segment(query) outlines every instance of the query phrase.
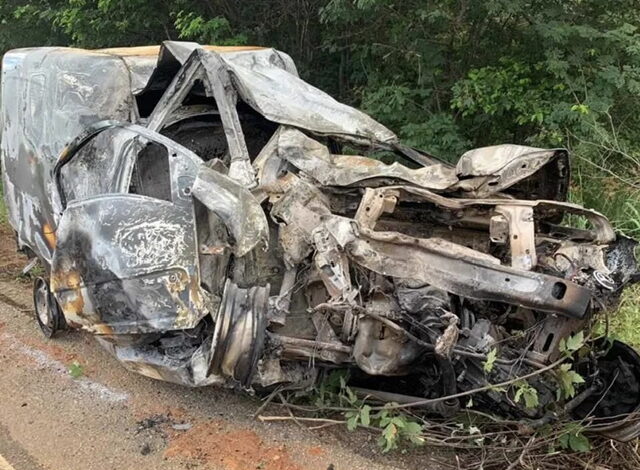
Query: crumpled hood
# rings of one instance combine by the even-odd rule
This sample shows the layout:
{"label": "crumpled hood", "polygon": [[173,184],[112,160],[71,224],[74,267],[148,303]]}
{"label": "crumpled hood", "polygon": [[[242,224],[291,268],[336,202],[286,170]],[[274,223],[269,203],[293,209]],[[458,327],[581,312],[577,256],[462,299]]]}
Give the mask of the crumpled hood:
{"label": "crumpled hood", "polygon": [[[386,143],[392,143],[398,140],[397,136],[384,126],[355,108],[340,103],[324,92],[300,79],[292,60],[286,53],[270,48],[253,50],[221,53],[220,56],[227,66],[241,98],[259,113],[271,121],[307,130],[318,134],[351,136]],[[160,82],[165,83],[188,58],[194,50],[207,48],[192,42],[165,41],[161,47],[156,68],[145,88],[156,88]]]}

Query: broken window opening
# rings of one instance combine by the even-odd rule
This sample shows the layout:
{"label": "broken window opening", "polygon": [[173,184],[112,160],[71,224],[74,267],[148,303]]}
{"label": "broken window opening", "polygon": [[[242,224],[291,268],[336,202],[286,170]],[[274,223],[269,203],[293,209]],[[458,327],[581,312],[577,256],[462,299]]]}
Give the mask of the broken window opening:
{"label": "broken window opening", "polygon": [[423,166],[417,163],[398,150],[394,149],[387,149],[373,143],[369,145],[358,144],[350,141],[344,141],[329,137],[322,139],[314,135],[313,138],[323,142],[328,146],[333,154],[361,156],[365,156],[382,162],[389,165],[394,163],[398,163],[411,169],[417,169]]}
{"label": "broken window opening", "polygon": [[217,111],[217,107],[215,99],[213,97],[207,96],[206,90],[204,84],[202,80],[198,79],[199,80],[195,80],[191,89],[182,102],[182,106],[187,106],[206,105],[214,107]]}
{"label": "broken window opening", "polygon": [[228,165],[228,147],[222,124],[220,120],[216,115],[210,114],[184,119],[163,129],[161,133],[196,154],[206,162],[217,159]]}
{"label": "broken window opening", "polygon": [[150,141],[138,154],[134,166],[129,189],[129,193],[142,195],[171,202],[172,201],[171,188],[171,177],[168,152],[165,146]]}
{"label": "broken window opening", "polygon": [[244,102],[239,99],[236,107],[245,141],[251,162],[254,160],[273,135],[278,128],[277,124],[265,118]]}
{"label": "broken window opening", "polygon": [[135,101],[139,117],[144,118],[148,118],[164,93],[164,89],[153,89],[147,90],[139,94],[135,95]]}

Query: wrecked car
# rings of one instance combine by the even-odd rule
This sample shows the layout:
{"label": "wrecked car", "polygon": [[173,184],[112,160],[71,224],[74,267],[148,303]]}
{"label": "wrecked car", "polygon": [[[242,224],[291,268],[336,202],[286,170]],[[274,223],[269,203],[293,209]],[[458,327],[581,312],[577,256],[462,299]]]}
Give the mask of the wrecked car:
{"label": "wrecked car", "polygon": [[[346,369],[360,390],[382,400],[425,405],[429,413],[450,416],[466,405],[456,395],[480,388],[473,405],[500,415],[546,423],[559,407],[578,418],[591,417],[603,433],[624,441],[640,435],[640,358],[628,345],[600,340],[573,352],[566,344],[618,303],[624,287],[637,280],[636,241],[616,233],[603,214],[566,202],[571,170],[567,150],[504,145],[469,150],[453,165],[402,143],[394,133],[362,112],[340,103],[299,78],[290,56],[269,48],[204,46],[183,42],[165,42],[162,46],[95,50],[40,48],[9,51],[2,62],[2,169],[6,203],[19,248],[41,263],[46,274],[34,281],[35,318],[47,336],[67,327],[87,330],[128,369],[154,378],[192,386],[215,385],[265,391],[277,386],[309,390],[327,370]],[[551,366],[566,359],[584,380],[573,394],[562,397]],[[507,389],[487,387],[523,376],[538,398],[526,407]]]}

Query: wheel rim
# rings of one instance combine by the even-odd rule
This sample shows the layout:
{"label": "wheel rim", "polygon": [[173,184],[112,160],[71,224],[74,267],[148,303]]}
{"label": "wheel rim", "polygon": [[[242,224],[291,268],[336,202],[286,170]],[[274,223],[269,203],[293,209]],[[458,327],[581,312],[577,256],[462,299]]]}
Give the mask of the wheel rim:
{"label": "wheel rim", "polygon": [[53,327],[53,320],[49,300],[49,290],[45,281],[38,278],[35,291],[35,302],[36,313],[41,323],[49,328]]}

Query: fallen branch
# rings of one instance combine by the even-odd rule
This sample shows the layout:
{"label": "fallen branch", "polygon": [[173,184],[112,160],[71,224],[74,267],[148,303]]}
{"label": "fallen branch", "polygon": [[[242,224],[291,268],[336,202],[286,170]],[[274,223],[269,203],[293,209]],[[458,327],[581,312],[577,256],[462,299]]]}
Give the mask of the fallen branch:
{"label": "fallen branch", "polygon": [[471,395],[473,394],[492,390],[496,388],[505,387],[520,381],[525,380],[551,370],[562,364],[566,359],[562,358],[544,367],[524,375],[500,383],[488,385],[467,391],[432,399],[419,400],[411,403],[395,404],[388,404],[384,406],[372,407],[372,410],[393,409],[401,409],[427,405]]}
{"label": "fallen branch", "polygon": [[266,416],[260,415],[256,417],[262,422],[279,421],[288,421],[295,420],[303,422],[308,422],[338,424],[343,424],[347,422],[344,420],[339,420],[324,418],[297,417],[287,416]]}

